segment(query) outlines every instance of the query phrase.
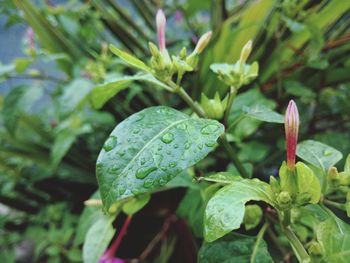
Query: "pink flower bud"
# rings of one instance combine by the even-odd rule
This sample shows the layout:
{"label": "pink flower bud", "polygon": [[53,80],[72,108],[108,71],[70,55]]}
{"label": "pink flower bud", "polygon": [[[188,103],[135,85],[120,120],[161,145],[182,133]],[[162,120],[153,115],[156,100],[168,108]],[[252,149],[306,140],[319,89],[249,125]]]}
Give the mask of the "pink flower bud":
{"label": "pink flower bud", "polygon": [[298,136],[299,124],[299,116],[297,107],[294,101],[290,99],[290,101],[287,108],[285,116],[285,133],[286,139],[287,161],[287,166],[289,170],[293,170],[295,165],[296,153],[296,149]]}
{"label": "pink flower bud", "polygon": [[211,38],[212,34],[212,32],[210,31],[206,33],[202,36],[200,38],[198,41],[198,42],[195,48],[195,52],[198,54],[200,54],[208,44]]}
{"label": "pink flower bud", "polygon": [[159,48],[162,53],[165,50],[166,46],[165,34],[166,20],[164,13],[160,8],[157,13],[156,18],[157,31]]}

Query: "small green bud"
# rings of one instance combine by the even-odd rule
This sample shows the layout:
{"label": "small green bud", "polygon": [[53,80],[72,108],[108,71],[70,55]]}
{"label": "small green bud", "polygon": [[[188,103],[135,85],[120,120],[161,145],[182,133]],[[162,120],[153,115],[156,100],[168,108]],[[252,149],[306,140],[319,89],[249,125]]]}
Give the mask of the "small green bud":
{"label": "small green bud", "polygon": [[243,65],[245,63],[251,52],[252,48],[252,40],[249,40],[242,49],[241,52],[240,57],[240,61]]}
{"label": "small green bud", "polygon": [[201,98],[201,105],[203,109],[209,118],[216,119],[218,120],[222,118],[227,105],[227,97],[225,97],[225,99],[221,101],[220,95],[216,91],[214,98],[215,99],[208,99],[204,93],[202,93]]}
{"label": "small green bud", "polygon": [[339,182],[339,175],[338,171],[336,167],[330,167],[328,171],[327,176],[328,180],[334,184],[338,184]]}
{"label": "small green bud", "polygon": [[187,52],[186,47],[183,47],[180,52],[179,55],[179,57],[183,60],[185,60],[187,55]]}
{"label": "small green bud", "polygon": [[148,43],[149,45],[149,49],[152,55],[152,56],[156,57],[160,56],[160,53],[157,47],[154,43],[150,42]]}
{"label": "small green bud", "polygon": [[278,195],[277,200],[277,201],[281,207],[286,208],[290,206],[292,202],[292,199],[289,193],[285,191],[283,191]]}
{"label": "small green bud", "polygon": [[319,260],[323,258],[324,252],[323,246],[319,243],[315,241],[313,241],[309,244],[308,249],[308,251],[312,259],[313,258],[315,260]]}

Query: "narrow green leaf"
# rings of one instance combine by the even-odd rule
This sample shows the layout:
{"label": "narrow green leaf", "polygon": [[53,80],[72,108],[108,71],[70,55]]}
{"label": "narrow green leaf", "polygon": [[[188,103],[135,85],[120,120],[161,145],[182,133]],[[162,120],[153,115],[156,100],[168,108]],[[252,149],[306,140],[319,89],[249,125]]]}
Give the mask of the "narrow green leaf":
{"label": "narrow green leaf", "polygon": [[223,125],[213,120],[192,118],[187,115],[167,107],[162,106],[148,108],[129,117],[117,126],[106,141],[97,161],[97,177],[104,206],[108,210],[113,203],[121,199],[141,193],[149,192],[155,189],[162,187],[185,169],[193,165],[205,157],[209,152],[213,150],[217,139],[224,131]]}
{"label": "narrow green leaf", "polygon": [[208,203],[205,213],[204,228],[205,241],[211,242],[240,227],[244,217],[245,207],[246,202],[253,200],[261,200],[273,205],[272,192],[269,185],[257,179],[240,179],[224,187],[218,191]]}
{"label": "narrow green leaf", "polygon": [[103,214],[99,219],[99,220],[94,223],[87,233],[83,247],[83,255],[84,263],[97,263],[101,257],[108,246],[115,233],[116,229],[113,228],[112,223],[116,217],[109,217]]}
{"label": "narrow green leaf", "polygon": [[331,167],[335,165],[338,161],[342,159],[342,153],[335,149],[325,144],[315,141],[311,140],[307,140],[302,142],[297,145],[297,156],[315,166],[322,168],[323,170],[327,170]]}
{"label": "narrow green leaf", "polygon": [[254,248],[256,241],[256,237],[253,237],[237,234],[232,233],[221,238],[213,242],[209,243],[205,242],[199,251],[198,258],[198,263],[219,263],[217,262],[234,263],[238,262],[241,263],[269,263],[273,262],[273,261],[267,249],[267,245],[265,241],[261,240],[257,248],[254,259],[252,257]]}
{"label": "narrow green leaf", "polygon": [[143,62],[137,58],[131,55],[130,54],[119,49],[113,45],[112,44],[109,46],[111,51],[121,59],[131,66],[144,71],[149,72],[152,70]]}
{"label": "narrow green leaf", "polygon": [[156,79],[153,75],[149,74],[139,74],[141,75],[128,76],[124,76],[115,78],[101,85],[94,87],[91,93],[91,101],[94,108],[99,109],[110,99],[115,96],[124,89],[128,88],[133,81],[142,81],[147,82],[156,86],[164,89],[169,90],[169,87],[164,84]]}

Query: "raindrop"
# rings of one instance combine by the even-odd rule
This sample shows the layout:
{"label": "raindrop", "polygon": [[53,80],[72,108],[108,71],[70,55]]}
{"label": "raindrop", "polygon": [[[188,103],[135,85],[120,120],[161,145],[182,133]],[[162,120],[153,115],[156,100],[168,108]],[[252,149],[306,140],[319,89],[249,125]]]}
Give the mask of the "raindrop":
{"label": "raindrop", "polygon": [[151,188],[153,185],[153,181],[151,180],[145,180],[143,186],[146,188]]}
{"label": "raindrop", "polygon": [[136,172],[136,178],[140,179],[144,179],[146,177],[151,173],[156,170],[157,170],[157,167],[150,167],[148,168],[139,168]]}
{"label": "raindrop", "polygon": [[332,151],[328,149],[326,149],[323,154],[326,156],[332,155]]}
{"label": "raindrop", "polygon": [[137,120],[136,118],[135,122],[141,121],[145,116],[145,114],[141,113],[137,114],[137,118],[136,116]]}
{"label": "raindrop", "polygon": [[178,164],[175,162],[170,162],[169,165],[169,167],[173,168]]}
{"label": "raindrop", "polygon": [[191,143],[190,142],[186,142],[185,145],[185,149],[189,149],[191,145]]}
{"label": "raindrop", "polygon": [[210,142],[206,142],[205,145],[208,147],[214,147],[216,144],[216,142],[214,141]]}
{"label": "raindrop", "polygon": [[140,193],[140,190],[138,189],[132,189],[131,192],[132,194],[136,195]]}
{"label": "raindrop", "polygon": [[117,143],[117,141],[118,141],[116,136],[110,136],[105,142],[103,146],[103,149],[107,152],[111,150],[116,147]]}
{"label": "raindrop", "polygon": [[203,144],[202,143],[198,145],[198,149],[201,150],[203,149]]}
{"label": "raindrop", "polygon": [[182,123],[177,126],[180,130],[186,130],[187,129],[187,125],[184,123]]}
{"label": "raindrop", "polygon": [[174,147],[176,149],[180,146],[177,144],[175,144]]}
{"label": "raindrop", "polygon": [[167,144],[171,143],[172,142],[174,138],[173,139],[173,134],[169,132],[168,132],[164,134],[161,139],[162,141],[163,142]]}
{"label": "raindrop", "polygon": [[118,191],[119,195],[123,195],[125,193],[126,189],[125,187],[121,186],[118,188]]}
{"label": "raindrop", "polygon": [[208,124],[210,125],[207,125],[201,129],[201,133],[207,135],[215,133],[219,128],[219,126],[212,124]]}
{"label": "raindrop", "polygon": [[139,128],[136,128],[133,130],[133,134],[137,134],[141,131],[140,130]]}

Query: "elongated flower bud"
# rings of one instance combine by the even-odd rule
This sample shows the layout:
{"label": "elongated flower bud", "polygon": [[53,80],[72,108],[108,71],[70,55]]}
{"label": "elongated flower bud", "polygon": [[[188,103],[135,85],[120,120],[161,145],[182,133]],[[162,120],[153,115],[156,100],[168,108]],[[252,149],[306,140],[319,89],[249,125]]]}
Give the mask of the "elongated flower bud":
{"label": "elongated flower bud", "polygon": [[249,40],[244,46],[242,49],[240,56],[240,61],[243,63],[245,63],[249,56],[251,52],[252,48],[252,40]]}
{"label": "elongated flower bud", "polygon": [[157,13],[156,18],[157,31],[159,48],[162,53],[165,50],[166,46],[165,31],[166,23],[166,19],[163,11],[161,10],[163,9],[159,9]]}
{"label": "elongated flower bud", "polygon": [[210,31],[201,36],[197,43],[197,44],[194,51],[195,53],[200,54],[205,48],[208,44],[211,38],[212,34],[212,32]]}
{"label": "elongated flower bud", "polygon": [[296,153],[296,149],[298,136],[299,124],[299,116],[297,107],[294,101],[290,99],[290,101],[287,108],[285,116],[285,133],[286,139],[287,161],[287,166],[289,170],[293,170],[295,165]]}

